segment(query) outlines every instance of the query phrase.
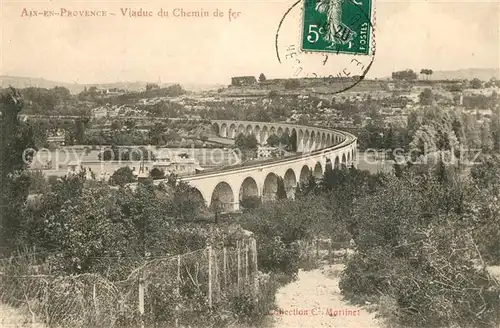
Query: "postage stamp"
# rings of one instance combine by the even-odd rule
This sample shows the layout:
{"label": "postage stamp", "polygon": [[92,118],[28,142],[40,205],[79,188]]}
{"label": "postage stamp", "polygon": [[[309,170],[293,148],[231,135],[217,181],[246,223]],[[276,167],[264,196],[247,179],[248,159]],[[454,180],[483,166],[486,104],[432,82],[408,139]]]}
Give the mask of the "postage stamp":
{"label": "postage stamp", "polygon": [[372,0],[305,0],[303,15],[302,49],[306,51],[316,51],[337,53],[358,54],[369,55],[371,36],[371,12]]}
{"label": "postage stamp", "polygon": [[276,33],[275,45],[277,58],[283,69],[291,78],[302,79],[322,79],[330,86],[329,92],[334,94],[344,92],[351,89],[363,80],[373,64],[375,56],[375,5],[374,0],[298,0],[285,12],[279,23]]}

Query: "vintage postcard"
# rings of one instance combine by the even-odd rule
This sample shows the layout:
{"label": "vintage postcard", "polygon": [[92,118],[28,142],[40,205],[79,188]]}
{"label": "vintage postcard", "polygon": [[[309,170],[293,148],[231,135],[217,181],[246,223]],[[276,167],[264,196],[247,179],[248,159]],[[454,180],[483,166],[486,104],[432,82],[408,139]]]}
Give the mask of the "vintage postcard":
{"label": "vintage postcard", "polygon": [[0,327],[64,328],[227,327],[239,328],[334,327],[359,328],[500,328],[500,2],[491,0],[0,0]]}

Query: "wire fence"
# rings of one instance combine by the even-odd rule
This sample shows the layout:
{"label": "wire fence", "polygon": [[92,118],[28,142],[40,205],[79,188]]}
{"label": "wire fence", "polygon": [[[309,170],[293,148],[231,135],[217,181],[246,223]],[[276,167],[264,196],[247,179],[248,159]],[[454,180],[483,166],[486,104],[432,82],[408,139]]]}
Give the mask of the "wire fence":
{"label": "wire fence", "polygon": [[86,274],[59,276],[45,273],[50,271],[50,267],[47,263],[35,264],[30,260],[31,265],[27,266],[19,259],[0,262],[0,301],[12,306],[25,309],[29,315],[32,323],[43,323],[45,327],[152,327],[156,326],[181,327],[198,323],[203,326],[203,314],[224,306],[231,298],[246,294],[258,298],[259,288],[256,241],[252,237],[237,241],[236,246],[212,245],[195,251],[175,256],[145,260],[128,273],[128,277],[123,280],[111,280],[104,274]]}

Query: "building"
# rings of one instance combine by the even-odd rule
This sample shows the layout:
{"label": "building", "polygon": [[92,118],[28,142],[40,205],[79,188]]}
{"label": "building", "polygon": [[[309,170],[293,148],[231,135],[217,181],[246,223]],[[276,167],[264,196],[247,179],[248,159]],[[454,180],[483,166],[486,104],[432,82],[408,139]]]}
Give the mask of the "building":
{"label": "building", "polygon": [[65,145],[65,136],[63,135],[57,135],[55,136],[51,136],[47,137],[47,142],[49,145],[49,147],[53,147],[57,148]]}
{"label": "building", "polygon": [[249,86],[255,84],[257,84],[257,78],[256,80],[255,76],[241,76],[239,77],[232,77],[231,80],[231,85],[234,86]]}
{"label": "building", "polygon": [[181,175],[186,174],[193,174],[197,172],[203,170],[199,164],[196,160],[192,158],[187,158],[177,157],[171,160],[167,158],[161,159],[155,160],[157,161],[152,162],[151,169],[158,168],[164,171],[166,175],[173,173]]}

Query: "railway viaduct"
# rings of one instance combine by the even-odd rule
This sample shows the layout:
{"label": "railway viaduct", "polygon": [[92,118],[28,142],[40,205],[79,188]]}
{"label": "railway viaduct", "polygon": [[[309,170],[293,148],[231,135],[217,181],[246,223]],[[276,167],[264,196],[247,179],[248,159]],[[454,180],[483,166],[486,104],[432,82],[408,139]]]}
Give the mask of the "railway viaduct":
{"label": "railway viaduct", "polygon": [[[213,129],[220,137],[233,139],[240,133],[255,135],[259,143],[264,144],[268,137],[273,134],[279,135],[286,133],[296,138],[297,154],[289,157],[226,168],[215,172],[208,172],[182,177],[181,180],[187,182],[198,190],[209,207],[216,198],[221,202],[224,211],[238,211],[240,201],[243,197],[254,196],[262,197],[263,201],[272,200],[276,196],[278,176],[283,178],[288,197],[294,197],[295,189],[299,183],[306,181],[310,174],[320,178],[328,165],[337,170],[343,166],[356,165],[357,142],[356,137],[349,133],[338,130],[307,126],[302,126],[280,123],[255,122],[227,120],[212,120]],[[155,180],[155,183],[159,183],[163,180]]]}

